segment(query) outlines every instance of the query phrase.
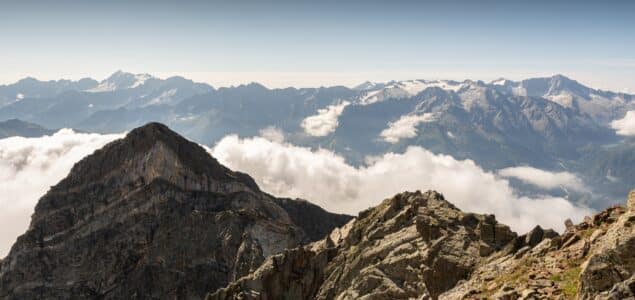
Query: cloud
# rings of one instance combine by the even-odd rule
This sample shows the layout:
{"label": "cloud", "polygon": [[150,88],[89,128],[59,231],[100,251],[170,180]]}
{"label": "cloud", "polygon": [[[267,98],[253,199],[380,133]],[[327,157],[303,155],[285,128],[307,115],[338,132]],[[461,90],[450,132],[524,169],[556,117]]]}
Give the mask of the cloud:
{"label": "cloud", "polygon": [[17,236],[25,232],[28,226],[33,209],[38,200],[49,188],[66,176],[75,162],[111,141],[123,135],[107,135],[76,133],[68,129],[62,129],[53,135],[37,138],[12,137],[0,140],[0,193],[0,257],[6,255]]}
{"label": "cloud", "polygon": [[635,136],[635,111],[628,111],[625,116],[621,119],[612,121],[611,123],[611,127],[616,130],[616,134],[624,136]]}
{"label": "cloud", "polygon": [[395,144],[401,139],[410,138],[415,137],[417,133],[417,125],[423,122],[433,122],[435,119],[435,115],[431,113],[425,113],[422,115],[405,115],[396,121],[388,124],[388,128],[384,129],[379,135],[387,142]]}
{"label": "cloud", "polygon": [[345,101],[341,103],[336,105],[330,105],[322,109],[318,109],[318,114],[310,116],[304,119],[301,124],[306,133],[312,136],[325,136],[335,131],[338,125],[338,118],[342,113],[347,105],[348,106],[350,102]]}
{"label": "cloud", "polygon": [[565,218],[580,220],[593,212],[588,208],[577,206],[562,198],[545,196],[519,197],[507,180],[501,178],[494,173],[487,172],[470,160],[458,160],[446,155],[436,155],[420,147],[410,147],[402,154],[389,153],[367,160],[366,166],[354,167],[346,163],[343,157],[323,149],[313,150],[288,144],[277,143],[260,137],[242,139],[234,135],[223,138],[210,152],[225,165],[252,175],[263,190],[275,195],[307,199],[329,210],[354,214],[363,209],[376,205],[383,199],[404,191],[425,190],[434,189],[444,194],[447,199],[465,211],[484,213],[494,213],[500,221],[511,226],[515,231],[526,232],[537,224],[562,231]]}
{"label": "cloud", "polygon": [[553,189],[561,187],[578,191],[585,191],[586,189],[582,180],[572,173],[568,172],[551,172],[527,166],[522,166],[520,167],[513,167],[502,169],[498,171],[499,175],[510,178],[515,178],[532,185],[545,189]]}
{"label": "cloud", "polygon": [[[575,205],[564,199],[546,196],[522,197],[517,195],[507,180],[495,173],[487,172],[470,160],[457,160],[447,155],[436,155],[420,147],[410,147],[403,153],[389,153],[368,159],[365,166],[355,167],[347,164],[343,157],[324,149],[314,150],[283,143],[284,134],[272,127],[261,132],[262,137],[242,139],[236,136],[227,136],[208,151],[221,162],[229,167],[248,173],[254,177],[263,190],[275,195],[304,198],[332,211],[355,214],[359,211],[378,204],[381,200],[400,192],[433,189],[443,193],[447,199],[465,211],[496,214],[498,219],[520,232],[526,231],[537,224],[562,230],[563,220],[567,218],[578,220],[592,213],[589,209]],[[0,228],[0,256],[4,256],[18,235],[26,230],[36,202],[49,188],[66,176],[75,162],[111,141],[124,136],[75,133],[70,130],[62,130],[53,135],[39,138],[14,137],[0,140]]]}
{"label": "cloud", "polygon": [[268,140],[275,142],[280,143],[284,142],[285,139],[284,132],[280,129],[274,126],[269,126],[259,131],[260,136]]}

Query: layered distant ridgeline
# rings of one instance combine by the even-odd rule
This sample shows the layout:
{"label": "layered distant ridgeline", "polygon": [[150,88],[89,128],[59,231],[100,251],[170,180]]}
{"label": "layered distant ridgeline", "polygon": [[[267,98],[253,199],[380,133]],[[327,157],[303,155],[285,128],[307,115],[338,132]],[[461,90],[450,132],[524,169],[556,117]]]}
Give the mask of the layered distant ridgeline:
{"label": "layered distant ridgeline", "polygon": [[[596,197],[585,202],[600,210],[609,201],[617,199],[635,185],[635,173],[625,162],[633,162],[634,138],[618,136],[610,124],[635,108],[634,95],[592,89],[562,75],[518,81],[502,80],[491,81],[413,80],[363,84],[355,88],[336,87],[270,89],[256,83],[226,88],[216,88],[179,77],[160,79],[149,75],[118,72],[99,82],[93,79],[44,81],[28,78],[11,85],[0,86],[0,120],[16,118],[51,128],[67,127],[89,132],[123,132],[153,121],[163,122],[184,136],[209,146],[230,133],[245,137],[259,135],[262,129],[273,126],[283,131],[286,141],[296,145],[330,149],[343,156],[353,165],[363,164],[365,158],[390,152],[403,152],[409,146],[421,146],[435,153],[449,154],[458,159],[471,159],[488,171],[524,165],[554,171],[565,171],[580,174],[594,193],[590,195],[571,195],[571,190],[561,189],[558,196],[569,196],[573,199]],[[317,124],[335,124],[312,131],[303,127],[304,120],[317,115]]]}
{"label": "layered distant ridgeline", "polygon": [[351,217],[329,213],[305,201],[278,199],[262,192],[248,175],[230,170],[221,165],[201,147],[184,139],[163,125],[152,123],[132,131],[123,139],[115,141],[77,163],[70,174],[40,199],[27,232],[19,238],[8,255],[0,264],[0,299],[197,299],[254,270],[270,255],[322,238],[334,228],[347,222]]}
{"label": "layered distant ridgeline", "polygon": [[17,119],[12,119],[6,121],[0,122],[0,139],[10,137],[16,136],[27,137],[39,137],[52,134],[56,131],[47,129],[39,125],[22,121]]}
{"label": "layered distant ridgeline", "polygon": [[113,142],[77,163],[66,178],[53,187],[38,202],[28,231],[17,240],[7,257],[0,261],[0,299],[366,299],[607,299],[621,299],[635,296],[635,191],[630,194],[626,206],[612,207],[576,225],[567,220],[564,234],[538,227],[520,236],[493,216],[462,212],[437,192],[404,192],[360,213],[357,218],[329,213],[307,201],[276,198],[261,191],[250,176],[223,167],[201,147],[186,140],[163,125],[152,123],[131,131],[125,138]]}

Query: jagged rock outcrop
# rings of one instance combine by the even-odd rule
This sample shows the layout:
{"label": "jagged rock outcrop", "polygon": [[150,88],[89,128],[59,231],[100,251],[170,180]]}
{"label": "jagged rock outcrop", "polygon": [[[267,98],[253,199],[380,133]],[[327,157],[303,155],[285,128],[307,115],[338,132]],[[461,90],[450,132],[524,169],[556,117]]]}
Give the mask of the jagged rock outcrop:
{"label": "jagged rock outcrop", "polygon": [[[200,299],[210,292],[254,271],[269,256],[317,239],[323,234],[347,222],[351,217],[331,214],[306,202],[297,203],[293,200],[275,198],[260,191],[254,180],[244,174],[230,170],[216,161],[201,147],[184,139],[161,124],[152,123],[132,131],[123,139],[112,142],[76,164],[68,176],[46,193],[38,203],[28,231],[18,239],[7,257],[0,262],[0,299]],[[307,220],[320,219],[320,223],[301,222],[297,209],[303,209]]]}
{"label": "jagged rock outcrop", "polygon": [[543,239],[537,243],[531,241],[536,229],[526,235],[525,246],[520,247],[516,245],[509,251],[494,254],[486,259],[474,272],[470,279],[458,285],[451,290],[441,295],[441,299],[481,299],[485,298],[504,299],[626,299],[635,295],[635,219],[635,212],[631,208],[632,202],[631,193],[626,207],[618,206],[611,207],[591,217],[587,217],[584,222],[574,225],[567,219],[566,230],[561,236],[554,233],[543,233]]}
{"label": "jagged rock outcrop", "polygon": [[436,192],[405,192],[384,201],[378,206],[360,213],[357,219],[338,230],[324,240],[270,257],[258,270],[209,295],[207,299],[378,299],[437,298],[440,294],[456,285],[459,281],[467,279],[483,257],[500,250],[517,237],[508,227],[496,222],[494,216],[463,213]]}
{"label": "jagged rock outcrop", "polygon": [[435,192],[399,194],[376,207],[360,213],[357,219],[336,230],[326,239],[270,257],[254,272],[207,296],[207,300],[250,299],[493,299],[630,299],[635,296],[635,213],[632,209],[632,197],[635,193],[630,193],[627,207],[615,206],[597,214],[576,225],[567,219],[565,232],[561,235],[552,230],[538,227],[519,237],[506,226],[496,222],[493,216],[463,213]]}

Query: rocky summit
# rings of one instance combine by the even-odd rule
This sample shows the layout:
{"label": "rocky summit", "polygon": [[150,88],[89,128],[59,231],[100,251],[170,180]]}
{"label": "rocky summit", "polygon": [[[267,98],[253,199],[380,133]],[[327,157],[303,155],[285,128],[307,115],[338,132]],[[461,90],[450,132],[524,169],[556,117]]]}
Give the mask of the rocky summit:
{"label": "rocky summit", "polygon": [[223,167],[201,147],[186,140],[163,125],[151,123],[130,132],[125,138],[113,142],[77,163],[66,178],[47,192],[38,202],[28,231],[17,240],[7,257],[0,261],[0,299],[199,299],[236,279],[248,275],[264,262],[266,257],[321,238],[333,229],[346,223],[351,217],[329,213],[307,202],[273,197],[261,191],[250,176]]}
{"label": "rocky summit", "polygon": [[497,222],[493,216],[463,213],[436,192],[397,194],[377,207],[360,213],[359,217],[322,240],[269,257],[262,266],[252,273],[209,295],[207,300],[248,299],[548,299],[635,299],[635,205],[630,194],[627,207],[614,206],[576,225],[567,219],[567,230],[562,234],[538,226],[526,234],[518,236],[506,226]]}
{"label": "rocky summit", "polygon": [[376,207],[361,213],[357,219],[337,230],[324,240],[271,257],[255,272],[208,296],[208,300],[219,299],[390,299],[437,298],[442,293],[452,288],[460,281],[468,279],[483,259],[514,241],[518,237],[508,227],[497,222],[493,216],[463,213],[436,192],[406,192],[386,200]]}

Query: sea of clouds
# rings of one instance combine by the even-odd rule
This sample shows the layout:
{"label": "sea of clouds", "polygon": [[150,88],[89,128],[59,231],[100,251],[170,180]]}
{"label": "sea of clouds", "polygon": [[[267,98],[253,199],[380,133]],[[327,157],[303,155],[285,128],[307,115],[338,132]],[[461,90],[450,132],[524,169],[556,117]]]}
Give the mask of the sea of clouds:
{"label": "sea of clouds", "polygon": [[63,129],[53,135],[37,138],[31,138],[15,137],[0,139],[0,258],[8,253],[10,247],[18,236],[25,232],[30,221],[30,217],[37,201],[48,189],[66,176],[75,162],[103,146],[107,143],[123,136],[118,134],[108,135],[77,133],[68,129]]}
{"label": "sea of clouds", "polygon": [[[354,214],[361,210],[375,205],[384,199],[402,191],[427,190],[432,189],[442,192],[450,202],[467,211],[495,214],[498,220],[509,225],[518,232],[526,232],[537,224],[561,230],[565,218],[580,219],[592,213],[590,209],[573,204],[565,199],[546,195],[527,197],[518,196],[505,177],[513,177],[550,188],[550,184],[538,179],[545,175],[562,185],[577,186],[579,182],[574,175],[567,173],[553,173],[531,168],[510,169],[500,172],[488,172],[470,160],[457,160],[450,156],[435,154],[421,147],[410,147],[403,153],[391,153],[369,158],[364,166],[356,167],[347,163],[343,157],[331,151],[301,147],[285,142],[283,132],[272,127],[263,129],[259,137],[243,138],[233,135],[226,136],[208,151],[222,163],[231,168],[250,174],[264,191],[279,196],[303,198],[319,205],[330,211]],[[105,135],[78,133],[65,129],[53,135],[39,138],[27,138],[15,137],[0,140],[0,257],[5,256],[16,237],[27,229],[36,202],[49,188],[67,175],[74,163],[114,139],[121,138],[123,134]]]}
{"label": "sea of clouds", "polygon": [[[466,211],[495,214],[498,220],[509,225],[516,231],[525,232],[537,225],[562,230],[564,219],[569,218],[579,220],[593,212],[588,208],[575,205],[563,198],[541,195],[530,197],[519,197],[507,180],[499,174],[485,171],[471,160],[457,160],[450,156],[435,154],[421,147],[410,147],[403,153],[389,153],[368,159],[365,166],[357,167],[348,164],[342,156],[324,149],[315,150],[261,137],[246,138],[230,135],[223,139],[209,152],[221,162],[231,168],[245,172],[253,176],[262,189],[275,195],[307,199],[331,211],[355,214],[359,211],[375,205],[384,199],[402,191],[427,190],[432,189],[442,192],[449,201]],[[579,181],[568,172],[555,173],[539,170],[542,175],[546,174],[561,184],[577,187]],[[504,172],[537,185],[546,185],[533,177],[536,169],[521,169]]]}

